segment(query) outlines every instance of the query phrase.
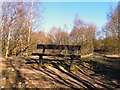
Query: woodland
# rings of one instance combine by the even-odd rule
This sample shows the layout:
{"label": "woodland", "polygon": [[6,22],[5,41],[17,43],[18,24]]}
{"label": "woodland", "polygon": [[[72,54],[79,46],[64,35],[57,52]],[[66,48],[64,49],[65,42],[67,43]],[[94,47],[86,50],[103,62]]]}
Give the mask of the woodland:
{"label": "woodland", "polygon": [[[1,75],[0,82],[1,88],[6,88],[10,90],[9,88],[27,88],[24,90],[31,88],[38,90],[41,88],[60,89],[76,89],[74,88],[82,89],[80,88],[91,90],[97,90],[101,89],[106,90],[120,90],[120,56],[119,58],[120,52],[120,3],[118,3],[116,7],[112,9],[106,14],[107,20],[105,24],[100,30],[96,30],[99,28],[95,24],[89,23],[82,20],[79,16],[75,16],[72,29],[69,33],[66,25],[63,27],[59,27],[53,26],[50,30],[46,32],[42,27],[43,22],[42,21],[44,16],[42,16],[45,10],[44,9],[41,2],[2,2],[0,5],[0,52],[1,56],[0,58],[1,64],[0,71]],[[75,60],[73,67],[70,71],[68,69],[69,65],[69,61],[63,59],[63,57],[61,61],[52,61],[43,63],[43,66],[39,66],[39,65],[35,63],[27,64],[25,63],[33,59],[34,60],[39,58],[30,55],[34,52],[38,52],[40,51],[36,48],[37,44],[43,44],[64,45],[80,45],[81,49],[79,52],[81,56],[81,62],[79,63]],[[52,53],[65,53],[60,50],[58,50]],[[48,53],[53,51],[49,50]],[[70,52],[65,52],[66,54]]]}
{"label": "woodland", "polygon": [[64,28],[60,27],[53,26],[48,32],[43,32],[45,31],[41,29],[40,26],[42,23],[42,16],[41,16],[43,12],[41,9],[42,9],[42,5],[41,8],[38,8],[38,6],[40,7],[41,3],[40,2],[28,3],[17,2],[13,3],[7,3],[3,2],[1,6],[1,15],[0,13],[1,18],[1,22],[0,26],[1,34],[2,54],[3,57],[15,56],[24,55],[31,55],[32,52],[36,51],[36,44],[48,44],[75,45],[81,45],[81,54],[85,55],[88,54],[92,53],[95,51],[102,51],[106,54],[118,54],[119,49],[119,43],[118,43],[120,39],[119,38],[119,11],[120,13],[119,7],[119,3],[118,6],[116,8],[110,11],[109,11],[108,15],[106,15],[108,19],[108,22],[98,31],[96,25],[82,21],[78,16],[75,17],[74,22],[74,26],[70,33],[67,32],[67,27],[65,26]]}

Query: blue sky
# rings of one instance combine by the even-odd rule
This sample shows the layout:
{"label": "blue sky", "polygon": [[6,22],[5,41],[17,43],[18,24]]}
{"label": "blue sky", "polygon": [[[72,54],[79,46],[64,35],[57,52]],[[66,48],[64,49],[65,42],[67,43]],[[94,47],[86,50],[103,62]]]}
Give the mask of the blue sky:
{"label": "blue sky", "polygon": [[114,8],[117,4],[117,2],[43,2],[42,4],[45,9],[44,13],[42,14],[44,18],[44,22],[43,27],[47,31],[54,26],[61,27],[63,28],[65,24],[66,24],[68,28],[68,32],[70,32],[73,27],[74,19],[77,14],[78,14],[80,19],[88,23],[94,23],[99,29],[104,25],[107,20],[107,15],[109,12],[111,7],[113,7]]}

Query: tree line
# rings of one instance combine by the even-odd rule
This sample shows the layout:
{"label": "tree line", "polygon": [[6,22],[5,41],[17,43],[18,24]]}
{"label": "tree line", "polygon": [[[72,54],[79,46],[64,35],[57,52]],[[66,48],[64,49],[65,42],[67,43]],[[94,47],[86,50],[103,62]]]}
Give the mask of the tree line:
{"label": "tree line", "polygon": [[40,9],[40,7],[41,3],[35,2],[13,2],[5,2],[1,4],[1,11],[0,16],[1,20],[0,27],[0,31],[2,38],[1,37],[2,47],[2,56],[5,57],[12,56],[27,55],[31,55],[31,53],[37,51],[36,46],[38,43],[41,44],[54,44],[73,45],[81,45],[81,49],[80,53],[83,54],[89,54],[96,50],[102,50],[108,52],[106,53],[114,54],[118,54],[118,52],[120,49],[119,44],[120,40],[119,36],[120,32],[119,22],[120,16],[119,18],[120,12],[120,7],[119,2],[117,6],[117,7],[108,14],[108,21],[105,26],[101,29],[101,32],[97,31],[97,26],[93,24],[89,23],[87,23],[82,20],[77,16],[75,17],[74,21],[73,25],[74,24],[73,28],[69,34],[66,27],[63,27],[65,28],[53,26],[48,33],[47,31],[47,33],[42,30],[40,30],[40,26],[42,21],[42,15],[41,17],[42,11],[42,5]]}

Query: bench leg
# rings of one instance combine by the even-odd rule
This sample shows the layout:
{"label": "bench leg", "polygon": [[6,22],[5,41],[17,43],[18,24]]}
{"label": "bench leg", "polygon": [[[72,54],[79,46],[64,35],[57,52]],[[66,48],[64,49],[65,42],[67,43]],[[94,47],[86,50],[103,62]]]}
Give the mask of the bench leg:
{"label": "bench leg", "polygon": [[81,58],[79,61],[79,64],[83,63],[82,62]]}
{"label": "bench leg", "polygon": [[73,68],[73,59],[71,59],[70,62],[70,68]]}
{"label": "bench leg", "polygon": [[82,61],[81,56],[79,60],[79,65],[81,65]]}
{"label": "bench leg", "polygon": [[42,66],[42,56],[39,56],[39,65]]}
{"label": "bench leg", "polygon": [[70,64],[70,69],[73,68],[73,63],[74,57],[71,57]]}

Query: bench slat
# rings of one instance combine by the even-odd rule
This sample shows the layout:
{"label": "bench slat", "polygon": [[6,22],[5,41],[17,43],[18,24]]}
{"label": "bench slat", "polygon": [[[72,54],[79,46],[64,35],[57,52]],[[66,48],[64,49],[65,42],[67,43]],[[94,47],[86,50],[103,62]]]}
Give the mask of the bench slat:
{"label": "bench slat", "polygon": [[80,50],[81,46],[79,45],[57,45],[45,44],[47,45],[41,44],[37,44],[37,49],[53,49],[66,50]]}
{"label": "bench slat", "polygon": [[[32,53],[32,55],[45,56],[52,56],[65,57],[70,57],[72,55],[70,54],[51,54],[39,53]],[[75,57],[80,57],[82,56],[78,54],[74,54]]]}

